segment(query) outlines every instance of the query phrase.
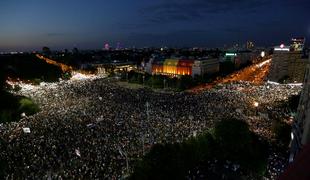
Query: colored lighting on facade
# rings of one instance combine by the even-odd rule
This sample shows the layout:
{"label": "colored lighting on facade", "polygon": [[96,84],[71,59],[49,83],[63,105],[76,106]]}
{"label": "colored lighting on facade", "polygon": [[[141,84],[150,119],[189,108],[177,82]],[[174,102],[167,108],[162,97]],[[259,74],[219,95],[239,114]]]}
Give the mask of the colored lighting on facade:
{"label": "colored lighting on facade", "polygon": [[160,74],[175,75],[192,75],[192,68],[194,61],[190,60],[183,60],[171,59],[167,59],[161,64],[162,63],[157,64],[153,64],[152,68],[152,72],[156,74]]}

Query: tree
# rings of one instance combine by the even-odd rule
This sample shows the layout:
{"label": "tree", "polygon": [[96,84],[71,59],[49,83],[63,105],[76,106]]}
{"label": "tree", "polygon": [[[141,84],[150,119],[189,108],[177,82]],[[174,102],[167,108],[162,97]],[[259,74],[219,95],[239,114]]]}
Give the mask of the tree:
{"label": "tree", "polygon": [[215,159],[219,160],[217,164],[216,163],[217,169],[211,171],[207,170],[208,178],[213,177],[216,179],[224,174],[229,179],[239,179],[241,175],[236,172],[227,170],[223,166],[227,159],[234,163],[239,163],[243,172],[252,177],[259,177],[253,179],[259,179],[266,169],[267,159],[267,153],[268,147],[261,143],[256,135],[250,131],[247,124],[243,121],[232,119],[224,120],[216,124],[212,134],[208,132],[205,133],[196,137],[192,137],[182,143],[166,144],[158,144],[153,146],[148,154],[145,155],[142,160],[138,162],[130,179],[185,179],[189,171],[203,164],[207,166],[209,161]]}
{"label": "tree", "polygon": [[221,63],[220,64],[220,73],[223,75],[227,75],[233,72],[235,69],[234,63],[231,61],[227,60]]}
{"label": "tree", "polygon": [[222,120],[221,122],[217,123],[215,127],[214,134],[216,141],[219,143],[221,151],[220,155],[223,156],[223,159],[228,158],[234,158],[230,160],[238,159],[243,155],[244,151],[248,151],[250,144],[251,146],[251,134],[246,123],[242,121],[234,119],[230,119],[232,120]]}
{"label": "tree", "polygon": [[183,90],[189,89],[190,88],[194,86],[194,81],[192,77],[193,76],[188,75],[182,76],[181,76],[180,80],[179,78],[178,89]]}
{"label": "tree", "polygon": [[6,75],[4,67],[4,63],[2,62],[0,62],[0,90],[1,92],[4,88],[5,83],[6,79]]}
{"label": "tree", "polygon": [[2,58],[0,55],[1,60],[0,61],[0,91],[4,90],[6,83],[6,82],[8,75],[8,65],[7,60],[8,60],[5,56],[2,60]]}
{"label": "tree", "polygon": [[278,142],[278,146],[279,145],[286,148],[288,147],[291,139],[290,134],[291,134],[292,126],[281,120],[277,119],[272,122],[272,132],[274,133],[276,141]]}
{"label": "tree", "polygon": [[267,151],[268,149],[265,142],[259,141],[259,137],[250,131],[248,126],[246,122],[240,120],[234,119],[229,119],[227,120],[223,120],[215,125],[214,134],[215,139],[219,146],[217,153],[215,156],[223,160],[228,160],[236,162],[240,164],[246,170],[250,172],[257,174],[262,174],[266,170],[267,160]]}
{"label": "tree", "polygon": [[[0,156],[0,179],[4,179],[5,173],[6,168],[7,170],[7,162],[3,159],[5,158]],[[4,148],[6,145],[3,139],[0,138],[0,151],[4,151]]]}
{"label": "tree", "polygon": [[212,147],[214,147],[214,141],[212,136],[208,132],[196,138],[192,138],[182,143],[166,144],[157,144],[153,146],[150,152],[143,157],[143,160],[138,162],[135,168],[135,170],[130,179],[185,179],[186,176],[189,170],[194,168],[199,162],[207,159],[212,156]]}

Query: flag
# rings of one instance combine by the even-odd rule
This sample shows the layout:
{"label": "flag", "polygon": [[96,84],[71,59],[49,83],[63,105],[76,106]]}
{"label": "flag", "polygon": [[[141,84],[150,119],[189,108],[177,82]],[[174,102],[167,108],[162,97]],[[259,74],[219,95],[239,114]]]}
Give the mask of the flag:
{"label": "flag", "polygon": [[75,149],[75,152],[77,156],[81,157],[80,150],[79,149]]}
{"label": "flag", "polygon": [[30,128],[26,127],[27,128],[23,128],[23,132],[26,133],[30,133],[30,131],[31,133]]}

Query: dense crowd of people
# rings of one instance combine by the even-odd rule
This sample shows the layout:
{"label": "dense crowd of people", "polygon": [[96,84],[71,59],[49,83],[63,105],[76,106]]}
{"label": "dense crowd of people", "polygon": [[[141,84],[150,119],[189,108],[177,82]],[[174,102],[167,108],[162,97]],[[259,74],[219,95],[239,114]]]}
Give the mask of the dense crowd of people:
{"label": "dense crowd of people", "polygon": [[[154,143],[178,142],[209,129],[218,121],[229,118],[235,118],[247,121],[254,132],[265,138],[272,140],[271,127],[271,121],[272,117],[289,118],[290,114],[286,109],[277,108],[277,104],[288,99],[290,95],[299,94],[301,86],[277,85],[267,84],[260,86],[253,86],[245,82],[234,83],[217,86],[213,89],[199,93],[181,92],[160,93],[147,89],[138,89],[134,90],[121,87],[111,79],[91,79],[93,80],[70,81],[25,87],[18,93],[30,97],[41,106],[41,111],[33,116],[26,116],[18,122],[0,125],[0,137],[6,143],[1,147],[0,157],[4,158],[8,164],[7,177],[14,179],[40,179],[44,178],[61,179],[118,179],[129,174],[133,169],[134,163],[146,153]],[[278,155],[271,152],[269,166],[271,177],[275,177],[282,171],[273,167],[273,157]]]}

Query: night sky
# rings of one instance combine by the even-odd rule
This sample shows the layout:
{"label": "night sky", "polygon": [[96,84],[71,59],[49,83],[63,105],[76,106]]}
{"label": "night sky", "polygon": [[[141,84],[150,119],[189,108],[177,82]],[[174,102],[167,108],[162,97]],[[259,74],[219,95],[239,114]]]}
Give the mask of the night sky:
{"label": "night sky", "polygon": [[0,51],[11,51],[40,50],[43,46],[47,46],[54,50],[59,49],[76,47],[80,49],[101,49],[106,42],[115,47],[117,42],[121,43],[123,47],[165,46],[184,47],[198,46],[203,47],[221,47],[225,44],[230,45],[234,43],[243,43],[247,40],[253,40],[257,45],[269,46],[288,41],[293,36],[310,38],[310,0],[125,0],[9,0],[0,0]]}

